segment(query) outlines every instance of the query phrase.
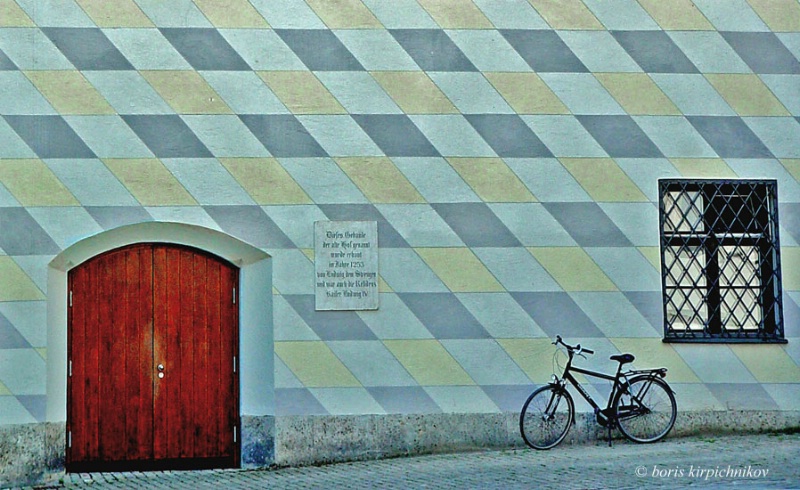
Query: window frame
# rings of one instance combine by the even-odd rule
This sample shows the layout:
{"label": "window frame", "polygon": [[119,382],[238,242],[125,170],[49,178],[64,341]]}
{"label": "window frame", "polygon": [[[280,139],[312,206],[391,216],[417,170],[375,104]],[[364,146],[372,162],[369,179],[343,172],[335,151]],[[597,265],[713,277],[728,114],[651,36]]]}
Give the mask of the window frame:
{"label": "window frame", "polygon": [[785,343],[779,232],[777,179],[682,179],[658,179],[659,232],[662,288],[663,342],[722,343]]}

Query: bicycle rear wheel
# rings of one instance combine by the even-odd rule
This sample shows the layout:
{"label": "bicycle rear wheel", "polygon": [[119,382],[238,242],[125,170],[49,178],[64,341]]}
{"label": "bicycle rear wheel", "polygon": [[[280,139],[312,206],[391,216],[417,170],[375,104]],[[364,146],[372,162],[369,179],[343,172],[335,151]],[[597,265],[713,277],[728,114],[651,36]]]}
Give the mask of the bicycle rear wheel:
{"label": "bicycle rear wheel", "polygon": [[631,380],[626,389],[618,394],[614,403],[618,426],[623,435],[632,441],[639,443],[648,443],[655,442],[665,437],[670,431],[674,425],[677,413],[677,405],[672,392],[668,385],[660,379],[650,376],[640,376]]}
{"label": "bicycle rear wheel", "polygon": [[553,385],[547,385],[538,389],[531,394],[523,406],[520,416],[520,432],[526,444],[535,449],[544,450],[552,448],[561,442],[567,434],[574,417],[574,405],[571,395],[563,388]]}

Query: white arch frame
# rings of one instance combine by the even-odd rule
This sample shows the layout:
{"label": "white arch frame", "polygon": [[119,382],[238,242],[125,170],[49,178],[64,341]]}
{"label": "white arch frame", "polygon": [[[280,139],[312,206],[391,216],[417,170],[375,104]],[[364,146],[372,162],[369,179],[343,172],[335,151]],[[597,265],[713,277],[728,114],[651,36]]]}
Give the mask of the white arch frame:
{"label": "white arch frame", "polygon": [[239,288],[240,416],[254,416],[275,415],[272,292],[272,263],[268,254],[257,248],[221,232],[195,225],[169,222],[145,222],[120,227],[85,238],[65,249],[49,263],[47,290],[47,422],[66,423],[67,383],[67,324],[68,272],[85,261],[104,252],[136,243],[158,242],[189,246],[209,252],[229,261],[240,268]]}

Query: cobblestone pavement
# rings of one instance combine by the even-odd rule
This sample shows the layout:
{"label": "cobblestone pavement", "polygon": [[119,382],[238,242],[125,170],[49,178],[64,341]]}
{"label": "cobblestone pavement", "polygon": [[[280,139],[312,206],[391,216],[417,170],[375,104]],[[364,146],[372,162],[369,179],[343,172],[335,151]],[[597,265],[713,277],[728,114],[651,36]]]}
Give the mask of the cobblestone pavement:
{"label": "cobblestone pavement", "polygon": [[604,444],[588,445],[563,445],[545,452],[523,449],[493,450],[454,454],[443,454],[307,467],[264,470],[229,470],[141,473],[75,474],[65,476],[61,482],[47,487],[76,489],[127,488],[213,489],[224,488],[335,489],[356,488],[403,489],[465,489],[600,488],[754,488],[800,488],[800,434],[768,434],[764,435],[676,438],[649,445],[640,445],[616,440],[611,448]]}

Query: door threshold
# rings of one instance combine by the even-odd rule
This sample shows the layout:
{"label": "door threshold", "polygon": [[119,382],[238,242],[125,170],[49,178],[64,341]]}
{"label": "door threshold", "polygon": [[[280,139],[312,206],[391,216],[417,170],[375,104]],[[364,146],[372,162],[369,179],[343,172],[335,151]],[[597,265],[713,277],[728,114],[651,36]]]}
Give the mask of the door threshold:
{"label": "door threshold", "polygon": [[96,461],[71,463],[66,466],[66,473],[109,473],[132,472],[177,471],[205,470],[216,469],[239,469],[232,457],[222,458],[175,458],[159,460],[113,461]]}

